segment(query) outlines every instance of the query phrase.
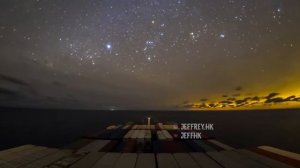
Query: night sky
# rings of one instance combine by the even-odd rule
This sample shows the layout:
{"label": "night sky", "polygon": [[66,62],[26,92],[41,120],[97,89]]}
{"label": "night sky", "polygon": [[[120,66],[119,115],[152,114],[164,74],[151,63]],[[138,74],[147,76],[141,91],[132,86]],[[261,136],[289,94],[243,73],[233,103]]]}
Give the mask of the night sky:
{"label": "night sky", "polygon": [[87,0],[0,0],[0,106],[27,107],[109,109],[237,109],[300,107],[300,4],[300,0],[150,0]]}

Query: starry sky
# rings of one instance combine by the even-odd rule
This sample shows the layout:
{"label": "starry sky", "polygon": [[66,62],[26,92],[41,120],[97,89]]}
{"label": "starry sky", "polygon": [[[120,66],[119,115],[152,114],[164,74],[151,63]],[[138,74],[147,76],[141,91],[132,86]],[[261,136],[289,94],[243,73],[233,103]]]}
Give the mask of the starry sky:
{"label": "starry sky", "polygon": [[63,108],[110,109],[238,109],[300,107],[300,19],[300,0],[138,0],[35,0],[0,0],[0,106]]}

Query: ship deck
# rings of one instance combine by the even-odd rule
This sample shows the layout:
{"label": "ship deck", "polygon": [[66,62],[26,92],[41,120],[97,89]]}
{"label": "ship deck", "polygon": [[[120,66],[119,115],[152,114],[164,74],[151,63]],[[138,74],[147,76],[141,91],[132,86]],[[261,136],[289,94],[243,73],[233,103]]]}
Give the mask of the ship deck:
{"label": "ship deck", "polygon": [[77,141],[67,146],[60,148],[51,148],[42,146],[38,146],[29,144],[13,148],[0,151],[0,168],[39,168],[43,167],[54,168],[61,168],[65,167],[76,168],[170,168],[253,168],[285,168],[300,167],[300,155],[295,153],[269,146],[260,146],[255,148],[245,149],[237,149],[214,139],[204,136],[203,139],[194,139],[184,140],[180,139],[180,130],[176,124],[157,123],[152,125],[147,125],[128,123],[124,125],[112,125],[97,133],[83,137]]}

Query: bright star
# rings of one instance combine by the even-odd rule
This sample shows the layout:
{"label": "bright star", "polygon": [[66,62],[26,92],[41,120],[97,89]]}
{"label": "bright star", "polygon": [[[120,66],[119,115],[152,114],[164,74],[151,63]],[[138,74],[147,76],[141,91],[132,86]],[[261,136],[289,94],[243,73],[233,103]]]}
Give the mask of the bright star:
{"label": "bright star", "polygon": [[111,44],[107,44],[106,47],[107,49],[111,49],[112,48]]}

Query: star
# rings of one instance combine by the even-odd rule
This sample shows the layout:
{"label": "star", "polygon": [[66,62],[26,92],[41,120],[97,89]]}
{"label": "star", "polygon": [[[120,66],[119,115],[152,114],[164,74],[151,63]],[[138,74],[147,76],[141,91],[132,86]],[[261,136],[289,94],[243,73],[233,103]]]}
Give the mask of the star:
{"label": "star", "polygon": [[106,44],[106,48],[109,49],[113,48],[112,47],[112,45],[110,44]]}
{"label": "star", "polygon": [[225,34],[222,33],[218,36],[223,39],[224,37],[225,39]]}

